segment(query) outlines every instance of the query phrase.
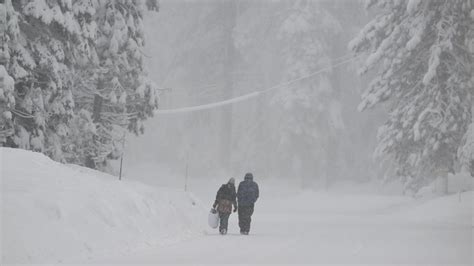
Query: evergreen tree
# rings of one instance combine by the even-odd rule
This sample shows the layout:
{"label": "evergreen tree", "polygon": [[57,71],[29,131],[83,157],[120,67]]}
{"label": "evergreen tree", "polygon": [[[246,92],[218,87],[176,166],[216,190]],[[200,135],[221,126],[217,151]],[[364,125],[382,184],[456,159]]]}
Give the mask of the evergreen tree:
{"label": "evergreen tree", "polygon": [[14,37],[16,31],[17,33],[17,19],[16,14],[13,10],[10,2],[0,4],[0,143],[5,143],[9,137],[11,137],[14,133],[12,115],[10,109],[15,106],[14,87],[15,80],[7,73],[7,71],[5,67],[9,60],[10,56],[7,44],[7,39]]}
{"label": "evergreen tree", "polygon": [[97,64],[93,67],[88,66],[80,70],[81,74],[76,87],[77,104],[82,114],[82,118],[74,121],[80,124],[75,126],[79,128],[92,122],[96,124],[96,129],[89,132],[92,139],[85,140],[84,152],[82,153],[85,157],[79,157],[77,162],[84,162],[88,167],[99,168],[106,166],[107,159],[117,159],[121,154],[126,129],[136,134],[143,133],[144,129],[142,121],[151,116],[158,103],[157,86],[147,78],[144,66],[142,49],[144,45],[143,17],[147,7],[144,1],[116,1],[99,1],[96,14],[94,16],[98,28],[96,49],[97,53]]}
{"label": "evergreen tree", "polygon": [[[474,176],[474,116],[473,114],[471,123],[463,139],[462,144],[458,152],[459,153],[458,155],[460,159],[461,165],[465,166],[470,173],[473,178]],[[474,104],[473,104],[471,109],[471,113],[474,112]]]}
{"label": "evergreen tree", "polygon": [[[343,128],[340,86],[333,86],[332,71],[326,71],[309,78],[296,82],[260,96],[247,119],[253,122],[249,127],[247,121],[240,122],[243,127],[248,127],[252,130],[246,129],[242,142],[255,143],[255,146],[237,145],[243,148],[242,161],[249,157],[253,158],[250,167],[261,170],[276,169],[281,176],[294,176],[301,179],[304,186],[333,174],[330,169],[337,161],[337,149],[334,144],[337,143]],[[330,65],[334,56],[339,58],[344,51],[334,51],[332,43],[342,32],[342,27],[338,20],[321,1],[294,1],[290,2],[279,1],[270,3],[247,3],[243,6],[241,15],[234,33],[236,45],[243,56],[243,64],[240,68],[253,73],[256,77],[246,78],[252,87],[271,87],[276,84],[300,78]],[[242,82],[244,87],[250,85]],[[238,112],[246,112],[240,108]],[[269,155],[268,151],[276,151]],[[264,104],[270,101],[270,105]]]}
{"label": "evergreen tree", "polygon": [[4,66],[0,64],[0,142],[6,142],[7,138],[8,137],[12,136],[14,132],[13,127],[12,114],[10,111],[11,107],[15,105],[15,100],[13,95],[14,87],[14,80],[7,72]]}
{"label": "evergreen tree", "polygon": [[[316,76],[298,82],[277,91],[272,102],[282,107],[280,127],[281,136],[280,143],[281,153],[291,155],[291,158],[281,157],[293,165],[293,173],[302,178],[303,187],[312,182],[317,178],[321,178],[326,185],[335,157],[332,153],[336,151],[335,145],[344,126],[341,115],[342,107],[339,100],[339,94],[331,79],[331,71],[325,71]],[[284,79],[290,80],[302,77],[332,64],[331,56],[332,46],[328,40],[333,40],[342,30],[341,26],[337,19],[322,6],[320,1],[293,1],[285,10],[278,32],[280,41],[283,46],[282,54],[285,61]]]}
{"label": "evergreen tree", "polygon": [[384,102],[389,106],[389,119],[380,129],[378,134],[379,144],[376,155],[387,155],[396,162],[396,174],[406,179],[407,188],[416,189],[436,177],[446,178],[448,171],[453,171],[457,160],[457,151],[466,132],[472,116],[471,109],[473,89],[473,53],[468,48],[473,42],[471,33],[474,18],[472,15],[474,4],[473,0],[400,1],[370,0],[367,7],[377,9],[377,14],[350,44],[350,48],[357,54],[366,53],[368,57],[360,73],[365,73],[370,70],[376,71],[376,76],[363,96],[359,109],[364,110]]}
{"label": "evergreen tree", "polygon": [[7,145],[27,149],[32,149],[46,153],[54,159],[64,161],[63,143],[68,133],[68,121],[73,115],[74,101],[71,90],[71,84],[73,73],[73,67],[79,62],[86,62],[92,54],[91,49],[93,40],[89,33],[94,30],[94,23],[86,9],[80,13],[76,8],[77,4],[73,4],[69,1],[51,1],[37,0],[25,2],[7,0],[4,5],[7,15],[7,28],[4,46],[9,56],[6,65],[7,72],[15,79],[15,87],[14,91],[15,105],[10,107],[15,133],[7,139]]}
{"label": "evergreen tree", "polygon": [[2,64],[0,72],[3,83],[0,100],[2,104],[1,132],[0,140],[5,145],[44,152],[55,160],[81,164],[88,164],[94,168],[105,164],[106,160],[117,158],[120,154],[120,148],[126,129],[136,133],[143,132],[141,121],[152,115],[153,109],[157,107],[157,99],[156,86],[146,77],[141,50],[144,44],[143,23],[143,14],[147,8],[158,10],[157,0],[113,1],[79,0],[77,1],[51,0],[15,1],[7,0],[0,7],[1,14],[5,14],[5,28],[2,35]]}

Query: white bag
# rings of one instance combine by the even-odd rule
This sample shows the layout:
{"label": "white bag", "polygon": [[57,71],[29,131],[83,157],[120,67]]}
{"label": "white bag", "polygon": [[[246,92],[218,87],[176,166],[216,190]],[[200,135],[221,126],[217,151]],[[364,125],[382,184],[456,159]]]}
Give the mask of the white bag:
{"label": "white bag", "polygon": [[212,208],[208,215],[208,223],[211,228],[217,228],[219,223],[219,215],[217,211],[213,208]]}

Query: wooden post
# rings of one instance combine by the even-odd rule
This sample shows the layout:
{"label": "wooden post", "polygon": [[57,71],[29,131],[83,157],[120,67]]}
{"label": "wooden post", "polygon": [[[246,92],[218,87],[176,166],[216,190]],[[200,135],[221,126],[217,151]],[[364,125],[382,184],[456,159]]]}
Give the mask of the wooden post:
{"label": "wooden post", "polygon": [[120,164],[119,181],[120,180],[121,180],[122,175],[122,171],[123,157],[123,152],[122,152]]}
{"label": "wooden post", "polygon": [[122,143],[122,151],[120,165],[119,180],[121,180],[122,174],[122,172],[123,158],[125,143],[125,138],[126,134],[125,131],[123,136]]}

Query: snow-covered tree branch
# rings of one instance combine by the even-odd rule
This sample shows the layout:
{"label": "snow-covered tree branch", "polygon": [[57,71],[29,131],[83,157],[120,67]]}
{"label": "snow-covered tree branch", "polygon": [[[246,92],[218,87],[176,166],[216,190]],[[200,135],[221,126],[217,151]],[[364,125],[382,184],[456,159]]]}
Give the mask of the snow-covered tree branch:
{"label": "snow-covered tree branch", "polygon": [[[0,7],[1,14],[6,14],[6,28],[2,37],[3,42],[2,53],[3,61],[0,70],[0,76],[3,80],[2,106],[1,135],[0,141],[5,145],[44,152],[55,160],[81,164],[96,168],[110,159],[117,158],[121,152],[119,145],[127,129],[135,133],[143,132],[140,121],[152,115],[152,111],[157,107],[157,98],[156,85],[147,78],[141,51],[144,45],[143,22],[143,15],[147,8],[157,10],[157,2],[153,0],[125,1],[55,1],[35,0],[26,2],[6,0]],[[112,111],[120,116],[112,119],[101,119],[102,115]]]}
{"label": "snow-covered tree branch", "polygon": [[368,7],[378,10],[378,15],[363,28],[359,34],[349,45],[356,54],[363,53],[367,54],[367,58],[361,70],[361,74],[373,69],[376,76],[362,97],[358,110],[364,110],[384,102],[388,105],[390,111],[388,121],[379,130],[379,144],[376,154],[391,156],[398,164],[397,176],[414,178],[415,182],[411,184],[415,189],[436,177],[446,177],[448,172],[454,171],[458,161],[457,152],[471,122],[472,113],[471,109],[474,85],[473,72],[473,28],[474,18],[473,14],[474,2],[470,0],[436,1],[395,1],[373,0],[368,2]]}

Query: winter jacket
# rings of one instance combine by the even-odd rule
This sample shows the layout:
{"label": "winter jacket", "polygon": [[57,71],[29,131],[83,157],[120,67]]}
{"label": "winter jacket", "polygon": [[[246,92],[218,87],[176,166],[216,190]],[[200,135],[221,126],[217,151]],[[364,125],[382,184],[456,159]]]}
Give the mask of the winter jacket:
{"label": "winter jacket", "polygon": [[231,213],[232,211],[232,206],[237,209],[236,194],[235,186],[232,184],[226,183],[228,184],[223,184],[220,188],[217,193],[216,198],[214,205],[217,206],[217,210],[222,213]]}
{"label": "winter jacket", "polygon": [[257,183],[253,181],[253,174],[249,173],[245,175],[244,181],[240,182],[238,189],[237,195],[238,201],[239,206],[253,206],[257,200],[259,196],[259,188]]}

